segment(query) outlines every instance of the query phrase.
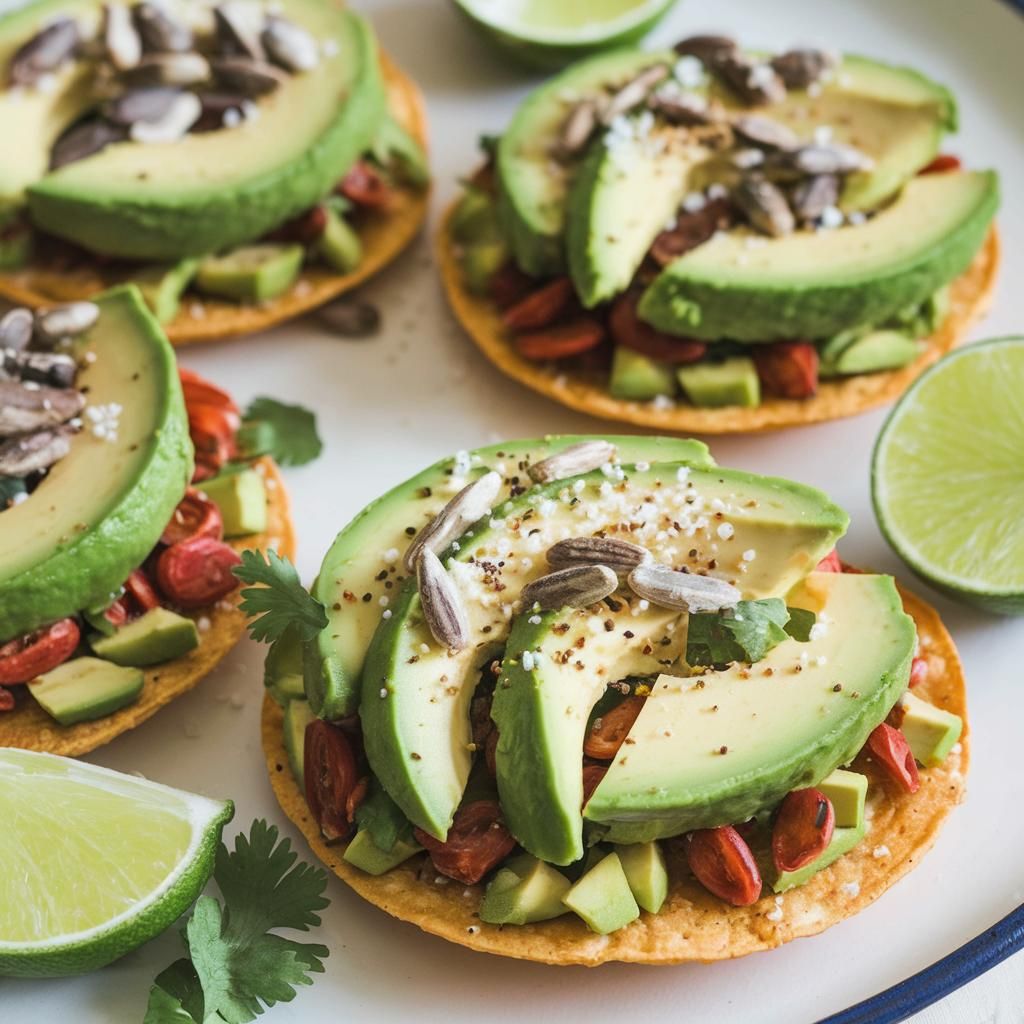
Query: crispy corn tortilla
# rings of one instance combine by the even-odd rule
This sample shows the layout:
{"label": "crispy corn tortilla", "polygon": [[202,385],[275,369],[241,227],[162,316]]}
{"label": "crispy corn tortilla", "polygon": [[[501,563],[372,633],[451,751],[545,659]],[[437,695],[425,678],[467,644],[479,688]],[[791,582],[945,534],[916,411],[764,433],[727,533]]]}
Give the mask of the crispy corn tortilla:
{"label": "crispy corn tortilla", "polygon": [[[438,885],[424,853],[382,876],[372,877],[342,860],[343,846],[325,844],[291,773],[282,739],[283,712],[269,697],[264,701],[262,724],[263,743],[272,787],[284,812],[301,831],[315,854],[358,894],[396,918],[418,925],[422,930],[478,951],[552,964],[594,966],[611,961],[666,965],[693,961],[708,962],[770,949],[799,937],[816,934],[868,906],[915,865],[932,845],[945,818],[964,797],[968,755],[965,679],[955,646],[934,608],[902,589],[905,608],[916,620],[922,656],[928,660],[928,679],[915,690],[921,697],[964,718],[965,728],[959,747],[941,766],[921,771],[922,788],[913,797],[901,792],[874,770],[868,758],[859,757],[854,767],[870,776],[868,804],[869,831],[854,850],[782,898],[783,918],[774,922],[766,916],[777,908],[769,887],[754,906],[733,909],[711,895],[690,876],[679,854],[666,844],[670,881],[669,897],[657,916],[644,912],[638,920],[609,936],[596,935],[575,915],[532,925],[499,927],[481,922],[476,915],[484,886]],[[874,857],[873,849],[888,846],[888,856]]]}
{"label": "crispy corn tortilla", "polygon": [[[234,596],[211,607],[189,613],[193,619],[209,619],[209,627],[200,631],[200,646],[186,656],[145,670],[144,687],[139,699],[131,705],[103,718],[66,727],[59,726],[28,694],[19,695],[19,703],[13,711],[0,714],[0,747],[16,747],[68,756],[83,755],[109,742],[148,719],[169,702],[195,687],[226,656],[243,634],[247,618],[237,607],[239,600],[237,590]],[[274,547],[282,554],[294,559],[295,539],[287,492],[277,467],[270,458],[262,458],[255,465],[266,479],[268,516],[266,533],[241,538],[230,542],[235,549]]]}
{"label": "crispy corn tortilla", "polygon": [[[187,291],[176,319],[162,326],[174,346],[228,338],[262,331],[307,312],[356,287],[396,258],[416,236],[426,215],[430,189],[402,187],[395,190],[393,206],[383,213],[368,213],[360,219],[359,230],[364,255],[356,271],[342,275],[320,265],[305,266],[291,290],[270,302],[246,306]],[[73,268],[55,267],[36,262],[21,270],[0,273],[0,295],[11,302],[36,308],[50,303],[85,299],[124,280],[124,275],[104,271],[103,267],[88,261]],[[395,117],[423,146],[427,146],[427,126],[424,102],[418,87],[383,53],[380,60],[387,87],[389,106]]]}
{"label": "crispy corn tortilla", "polygon": [[969,269],[951,284],[951,312],[917,360],[898,370],[822,381],[815,397],[803,401],[765,396],[758,407],[701,408],[681,403],[667,408],[656,408],[653,403],[619,400],[608,394],[606,374],[587,374],[558,363],[536,363],[519,356],[502,324],[499,309],[485,296],[474,295],[465,286],[458,258],[458,249],[449,229],[455,205],[448,209],[437,242],[437,258],[446,294],[457,319],[486,357],[504,373],[528,387],[571,408],[601,418],[638,425],[655,431],[706,434],[752,433],[831,420],[854,415],[895,400],[930,365],[964,339],[974,323],[988,313],[1000,260],[1000,240],[994,227]]}

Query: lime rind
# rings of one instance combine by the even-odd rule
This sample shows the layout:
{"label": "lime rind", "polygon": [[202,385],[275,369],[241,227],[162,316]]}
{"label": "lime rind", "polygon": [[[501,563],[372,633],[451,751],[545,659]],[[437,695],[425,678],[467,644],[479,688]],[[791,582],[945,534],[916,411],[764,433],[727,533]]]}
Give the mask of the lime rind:
{"label": "lime rind", "polygon": [[[211,875],[221,832],[235,811],[231,802],[217,801],[80,762],[22,750],[2,749],[0,753],[0,802],[13,825],[6,834],[16,849],[4,861],[8,871],[19,849],[30,849],[33,839],[17,826],[49,826],[43,841],[62,843],[72,855],[76,839],[81,838],[80,858],[69,863],[63,891],[47,893],[44,906],[26,909],[42,928],[52,928],[55,919],[75,920],[95,883],[104,884],[98,870],[107,870],[111,886],[120,886],[111,902],[120,898],[131,905],[97,923],[32,940],[14,932],[25,927],[25,915],[18,923],[6,922],[0,907],[0,975],[39,977],[74,975],[105,966],[167,929],[194,902]],[[109,819],[98,818],[97,826],[109,825],[106,833],[112,846],[130,844],[133,835],[142,843],[159,844],[160,834],[149,829],[154,819],[181,824],[190,832],[171,869],[143,893],[132,893],[131,864],[107,862],[96,840],[104,831],[98,826],[95,835],[76,837],[68,815],[78,800],[84,804],[83,814],[92,809],[111,812]],[[22,857],[21,876],[21,901],[31,890],[33,864]],[[28,807],[33,789],[47,792],[48,799],[31,813],[17,814],[17,807]],[[25,800],[19,801],[12,786],[26,791]],[[82,878],[73,877],[76,866],[82,869]]]}
{"label": "lime rind", "polygon": [[972,345],[951,354],[922,375],[892,411],[877,440],[872,463],[873,502],[881,530],[897,553],[927,582],[957,598],[992,611],[1024,615],[1024,459],[1024,337],[1006,337]]}

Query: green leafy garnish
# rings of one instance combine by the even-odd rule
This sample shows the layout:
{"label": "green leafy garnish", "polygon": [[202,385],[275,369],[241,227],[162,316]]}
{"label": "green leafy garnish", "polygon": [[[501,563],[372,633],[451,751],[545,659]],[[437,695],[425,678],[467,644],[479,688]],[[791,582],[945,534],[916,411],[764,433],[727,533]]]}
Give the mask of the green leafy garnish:
{"label": "green leafy garnish", "polygon": [[236,436],[240,455],[247,458],[270,454],[279,465],[303,465],[318,457],[324,447],[317,432],[315,414],[301,406],[285,404],[269,397],[257,397],[245,411],[242,425]]}
{"label": "green leafy garnish", "polygon": [[233,568],[234,575],[244,583],[263,585],[242,589],[240,609],[249,616],[257,616],[249,624],[249,632],[253,639],[263,642],[277,642],[289,626],[293,626],[302,641],[312,640],[328,625],[328,619],[323,605],[309,594],[302,584],[294,565],[271,549],[267,551],[265,561],[262,551],[246,550],[241,553],[241,564]]}
{"label": "green leafy garnish", "polygon": [[293,1000],[298,985],[312,984],[311,974],[324,972],[323,962],[329,951],[322,945],[296,942],[275,933],[274,929],[306,930],[321,923],[317,912],[329,904],[323,896],[327,883],[327,873],[304,863],[295,864],[297,858],[287,838],[279,840],[278,830],[259,819],[252,824],[248,838],[238,835],[232,852],[222,843],[217,853],[214,877],[223,897],[223,904],[212,896],[201,896],[182,935],[190,955],[175,962],[158,976],[152,988],[144,1024],[247,1024],[274,1004]]}
{"label": "green leafy garnish", "polygon": [[734,611],[717,614],[690,615],[686,659],[690,665],[717,665],[740,661],[754,663],[764,658],[770,650],[790,636],[798,640],[806,641],[815,619],[813,613],[798,609],[788,609],[782,599],[773,598],[754,601],[740,601]]}
{"label": "green leafy garnish", "polygon": [[412,835],[412,826],[404,814],[375,778],[371,776],[367,798],[355,810],[355,820],[360,830],[367,830],[376,847],[386,853],[390,852],[399,839],[408,840]]}

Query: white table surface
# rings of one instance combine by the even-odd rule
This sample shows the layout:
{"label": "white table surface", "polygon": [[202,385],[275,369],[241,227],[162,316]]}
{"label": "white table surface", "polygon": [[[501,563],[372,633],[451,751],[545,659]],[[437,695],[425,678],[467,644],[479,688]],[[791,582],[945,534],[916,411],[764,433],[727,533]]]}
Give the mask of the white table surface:
{"label": "white table surface", "polygon": [[[1018,764],[1024,703],[1019,654],[1023,625],[955,605],[919,587],[939,605],[961,648],[970,679],[973,753],[968,802],[954,814],[923,864],[869,909],[820,936],[739,961],[654,970],[613,964],[594,971],[518,963],[467,952],[388,918],[332,878],[323,928],[314,937],[332,948],[325,977],[270,1014],[275,1022],[388,1021],[626,1020],[777,1024],[811,1021],[889,986],[950,951],[1023,901],[1024,773]],[[315,408],[327,446],[320,463],[287,473],[300,536],[299,569],[308,581],[337,530],[370,498],[446,453],[507,438],[610,429],[595,420],[571,413],[507,381],[477,355],[446,311],[431,264],[429,235],[364,292],[385,314],[381,336],[361,342],[338,340],[305,321],[252,339],[187,350],[182,362],[226,385],[243,401],[263,393]],[[996,307],[978,337],[1024,331],[1019,285],[1024,278],[1024,199],[1015,187],[1024,163],[1024,19],[997,0],[817,0],[683,1],[654,37],[668,42],[697,30],[729,30],[748,43],[780,48],[803,42],[850,49],[918,66],[951,85],[961,101],[965,128],[950,147],[978,166],[998,165],[1010,191],[1000,217],[1008,250]],[[200,688],[89,759],[101,764],[236,801],[238,813],[228,835],[262,815],[304,844],[278,811],[265,774],[258,735],[262,649],[246,640]],[[384,44],[418,79],[428,98],[437,186],[432,220],[474,162],[477,133],[499,131],[533,79],[493,58],[441,0],[366,0],[355,5],[373,17]],[[852,513],[853,525],[840,550],[850,561],[906,574],[877,531],[869,503],[868,462],[882,412],[847,421],[772,435],[711,441],[719,462],[800,479],[823,487]],[[79,979],[38,982],[0,980],[0,1021],[141,1022],[152,977],[181,953],[172,931],[102,972]],[[1024,1021],[1024,958],[1017,958],[915,1019],[918,1024]]]}

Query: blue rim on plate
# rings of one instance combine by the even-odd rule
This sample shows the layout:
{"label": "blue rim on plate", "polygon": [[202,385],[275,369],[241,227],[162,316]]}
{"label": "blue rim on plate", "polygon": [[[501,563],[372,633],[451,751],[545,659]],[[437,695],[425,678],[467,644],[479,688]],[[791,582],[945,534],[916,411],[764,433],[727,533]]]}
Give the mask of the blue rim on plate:
{"label": "blue rim on plate", "polygon": [[[898,1024],[976,979],[1012,955],[1024,950],[1024,904],[1011,912],[992,927],[937,962],[886,990],[844,1010],[820,1020],[816,1024]],[[1024,15],[1024,0],[1004,0],[1005,4]]]}

